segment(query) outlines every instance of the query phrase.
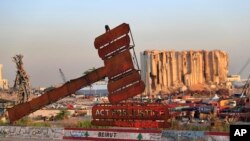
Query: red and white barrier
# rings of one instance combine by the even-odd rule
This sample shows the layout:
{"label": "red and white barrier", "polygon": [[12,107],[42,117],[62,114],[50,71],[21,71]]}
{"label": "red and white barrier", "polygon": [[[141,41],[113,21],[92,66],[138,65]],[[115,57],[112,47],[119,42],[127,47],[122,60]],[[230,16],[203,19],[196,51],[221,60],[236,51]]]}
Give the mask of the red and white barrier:
{"label": "red and white barrier", "polygon": [[65,128],[64,131],[64,135],[63,139],[67,139],[86,140],[113,140],[120,141],[124,140],[129,141],[142,140],[146,141],[157,140],[161,140],[161,131],[159,130],[145,130],[125,129],[93,129],[69,128]]}

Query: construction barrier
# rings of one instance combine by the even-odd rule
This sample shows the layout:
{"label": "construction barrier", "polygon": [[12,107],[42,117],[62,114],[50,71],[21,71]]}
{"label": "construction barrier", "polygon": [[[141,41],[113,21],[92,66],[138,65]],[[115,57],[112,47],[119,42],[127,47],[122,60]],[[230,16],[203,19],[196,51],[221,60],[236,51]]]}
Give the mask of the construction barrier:
{"label": "construction barrier", "polygon": [[146,141],[157,140],[161,140],[161,131],[159,130],[145,130],[125,129],[89,129],[69,128],[65,128],[64,132],[64,136],[63,139],[67,139],[86,140],[111,140],[120,141],[124,140],[129,141],[142,140]]}

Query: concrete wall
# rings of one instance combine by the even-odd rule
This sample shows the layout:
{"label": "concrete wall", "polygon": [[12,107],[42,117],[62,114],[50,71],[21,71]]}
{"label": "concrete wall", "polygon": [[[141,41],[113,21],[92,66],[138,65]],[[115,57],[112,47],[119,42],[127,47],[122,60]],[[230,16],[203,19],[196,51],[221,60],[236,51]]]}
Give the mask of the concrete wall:
{"label": "concrete wall", "polygon": [[148,130],[126,129],[95,129],[73,128],[51,128],[41,127],[43,128],[35,127],[31,127],[9,126],[0,126],[0,140],[14,140],[18,139],[23,140],[23,139],[32,140],[65,140],[127,140],[125,141],[134,140],[161,140],[161,131],[159,130]]}
{"label": "concrete wall", "polygon": [[19,139],[17,138],[24,139],[36,139],[53,140],[57,139],[59,140],[63,139],[63,133],[64,129],[62,128],[50,128],[42,127],[44,128],[30,127],[12,126],[0,126],[0,140],[5,139],[3,138],[10,139],[8,138]]}
{"label": "concrete wall", "polygon": [[129,141],[142,140],[169,141],[229,141],[229,133],[214,132],[192,131],[187,131],[165,130],[162,131],[158,130],[153,130],[131,129],[96,129],[74,128],[64,128],[36,127],[32,127],[10,126],[0,126],[0,140],[98,140],[102,141],[107,140],[120,140],[120,141],[124,140]]}
{"label": "concrete wall", "polygon": [[183,131],[169,130],[166,130],[162,131],[162,141],[229,141],[229,133],[219,132],[213,132],[195,131]]}

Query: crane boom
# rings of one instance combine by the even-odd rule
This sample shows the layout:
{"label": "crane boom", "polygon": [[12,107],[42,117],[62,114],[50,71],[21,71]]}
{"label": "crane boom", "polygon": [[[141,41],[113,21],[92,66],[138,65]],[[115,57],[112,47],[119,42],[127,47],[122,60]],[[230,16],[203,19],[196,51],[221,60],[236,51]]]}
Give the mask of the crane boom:
{"label": "crane boom", "polygon": [[250,62],[250,58],[249,57],[247,62],[246,62],[238,73],[238,75],[241,75],[242,71],[243,72]]}

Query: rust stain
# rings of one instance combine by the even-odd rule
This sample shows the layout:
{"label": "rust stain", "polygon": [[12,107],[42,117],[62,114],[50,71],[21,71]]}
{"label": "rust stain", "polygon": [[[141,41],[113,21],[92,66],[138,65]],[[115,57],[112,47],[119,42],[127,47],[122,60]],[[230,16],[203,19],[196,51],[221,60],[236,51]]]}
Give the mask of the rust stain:
{"label": "rust stain", "polygon": [[94,44],[95,48],[98,49],[106,44],[110,43],[111,41],[116,39],[129,33],[130,29],[129,25],[125,23],[122,24],[109,31],[108,32],[101,35],[95,39]]}
{"label": "rust stain", "polygon": [[127,35],[114,41],[110,43],[105,46],[104,46],[100,49],[98,51],[99,56],[103,59],[107,58],[108,57],[113,55],[119,51],[126,49],[128,49],[129,48],[130,40],[129,36]]}

